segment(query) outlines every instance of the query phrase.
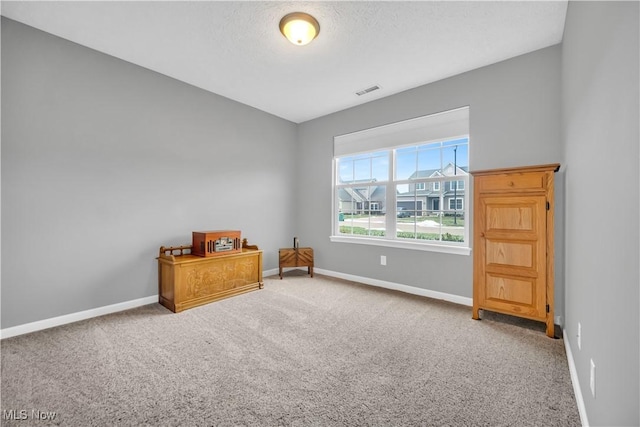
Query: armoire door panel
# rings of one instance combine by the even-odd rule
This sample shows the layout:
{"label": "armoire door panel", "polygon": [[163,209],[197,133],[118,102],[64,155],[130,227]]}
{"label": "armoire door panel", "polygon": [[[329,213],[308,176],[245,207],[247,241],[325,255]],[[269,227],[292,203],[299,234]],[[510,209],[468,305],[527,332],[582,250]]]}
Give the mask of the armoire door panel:
{"label": "armoire door panel", "polygon": [[507,231],[514,232],[522,231],[536,233],[534,205],[529,204],[516,206],[506,206],[502,204],[492,203],[486,200],[486,214],[487,222],[485,231]]}
{"label": "armoire door panel", "polygon": [[497,197],[486,197],[481,201],[485,219],[484,230],[485,233],[499,232],[506,232],[513,237],[514,233],[521,234],[527,234],[536,238],[540,231],[545,229],[546,215],[545,207],[547,199],[543,196],[499,196]]}
{"label": "armoire door panel", "polygon": [[485,304],[487,308],[492,308],[502,312],[509,311],[525,315],[528,317],[541,318],[545,317],[544,296],[539,294],[539,285],[536,278],[511,277],[507,276],[487,274],[485,280]]}
{"label": "armoire door panel", "polygon": [[491,240],[487,239],[485,247],[486,255],[486,262],[487,266],[510,266],[519,267],[527,269],[533,269],[536,265],[537,254],[535,241],[519,241]]}

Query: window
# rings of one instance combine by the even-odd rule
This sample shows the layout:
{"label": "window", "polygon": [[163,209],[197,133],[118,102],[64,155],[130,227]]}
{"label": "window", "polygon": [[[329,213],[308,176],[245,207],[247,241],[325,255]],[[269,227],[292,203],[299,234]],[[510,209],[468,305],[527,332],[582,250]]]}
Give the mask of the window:
{"label": "window", "polygon": [[451,191],[458,190],[464,190],[464,181],[451,181],[450,186]]}
{"label": "window", "polygon": [[465,190],[468,179],[468,107],[338,137],[334,141],[334,213],[332,241],[378,245],[469,254],[468,234]]}
{"label": "window", "polygon": [[461,198],[453,198],[449,199],[449,210],[463,210],[463,199]]}

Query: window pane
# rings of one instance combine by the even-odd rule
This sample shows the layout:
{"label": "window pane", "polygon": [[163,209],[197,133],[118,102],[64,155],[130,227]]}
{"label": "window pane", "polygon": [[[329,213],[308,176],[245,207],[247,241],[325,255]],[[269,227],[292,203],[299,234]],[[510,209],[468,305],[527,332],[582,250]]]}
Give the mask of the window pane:
{"label": "window pane", "polygon": [[439,212],[427,211],[419,224],[418,234],[417,232],[416,238],[420,240],[435,240],[439,241],[441,238],[441,234],[442,230],[441,221],[442,217]]}
{"label": "window pane", "polygon": [[[454,164],[458,167],[466,171],[468,170],[468,140],[467,138],[444,142],[442,151],[443,161],[443,168],[445,168],[449,165],[453,166]],[[452,171],[451,171],[450,175],[454,175]]]}
{"label": "window pane", "polygon": [[339,232],[341,234],[352,234],[353,220],[353,215],[355,211],[355,202],[349,189],[338,189],[336,192],[336,197],[338,210]]}
{"label": "window pane", "polygon": [[374,153],[367,153],[354,156],[350,156],[342,157],[337,159],[337,182],[340,183],[382,181],[388,181],[389,173],[389,158],[390,152],[376,152]]}
{"label": "window pane", "polygon": [[422,171],[423,173],[421,177],[430,176],[436,171],[441,169],[441,156],[440,143],[431,143],[433,144],[423,145],[418,148],[418,170]]}
{"label": "window pane", "polygon": [[370,185],[366,186],[353,186],[337,189],[338,211],[338,228],[339,234],[343,234],[367,236],[376,236],[380,237],[385,236],[386,227],[385,223],[384,208],[386,201],[386,186],[382,185]]}
{"label": "window pane", "polygon": [[454,213],[448,213],[442,216],[443,230],[442,239],[443,241],[460,242],[464,242],[464,216],[462,212],[458,212]]}
{"label": "window pane", "polygon": [[397,201],[396,220],[396,237],[402,239],[415,239],[421,225],[422,218],[424,214],[426,196],[423,192],[419,192],[416,188],[416,184],[411,184],[411,191],[404,193],[398,193],[396,197]]}
{"label": "window pane", "polygon": [[337,183],[345,183],[352,182],[354,178],[353,177],[353,162],[352,158],[338,158],[337,161]]}
{"label": "window pane", "polygon": [[377,155],[373,156],[371,160],[372,164],[372,174],[371,179],[377,182],[385,182],[389,180],[389,161],[390,152],[385,152],[383,153],[377,153]]}
{"label": "window pane", "polygon": [[409,147],[396,150],[396,173],[395,180],[405,180],[414,177],[417,171],[417,152],[416,147]]}
{"label": "window pane", "polygon": [[464,198],[460,197],[456,199],[450,198],[447,203],[448,210],[443,213],[443,234],[442,241],[464,242],[465,213],[463,209],[464,207]]}
{"label": "window pane", "polygon": [[354,181],[361,181],[370,180],[371,176],[371,164],[370,159],[359,159],[354,161]]}
{"label": "window pane", "polygon": [[[398,190],[397,201],[396,238],[403,239],[424,240],[450,242],[464,242],[464,197],[452,197],[440,191],[431,191],[432,187],[443,188],[452,182],[435,181],[430,183],[429,191],[418,191],[419,186],[412,184],[412,190],[403,192]],[[398,185],[398,189],[403,186]]]}

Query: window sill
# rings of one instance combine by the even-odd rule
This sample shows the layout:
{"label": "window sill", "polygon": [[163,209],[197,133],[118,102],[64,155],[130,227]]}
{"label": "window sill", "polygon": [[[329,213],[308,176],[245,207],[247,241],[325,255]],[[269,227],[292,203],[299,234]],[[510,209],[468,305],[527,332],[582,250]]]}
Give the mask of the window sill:
{"label": "window sill", "polygon": [[442,245],[434,243],[418,243],[407,241],[394,240],[378,238],[362,238],[346,236],[339,236],[333,235],[329,237],[331,242],[357,244],[388,247],[415,250],[435,252],[459,255],[471,255],[471,248],[465,246],[447,245]]}

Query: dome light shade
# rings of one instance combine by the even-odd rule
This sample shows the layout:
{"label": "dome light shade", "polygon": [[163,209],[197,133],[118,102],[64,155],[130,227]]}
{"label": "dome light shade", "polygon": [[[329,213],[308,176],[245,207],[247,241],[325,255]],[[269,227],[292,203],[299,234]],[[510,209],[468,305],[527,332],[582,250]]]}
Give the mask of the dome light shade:
{"label": "dome light shade", "polygon": [[310,15],[302,12],[296,12],[285,15],[281,20],[279,25],[281,33],[293,44],[301,46],[307,44],[317,37],[320,29],[318,21]]}

